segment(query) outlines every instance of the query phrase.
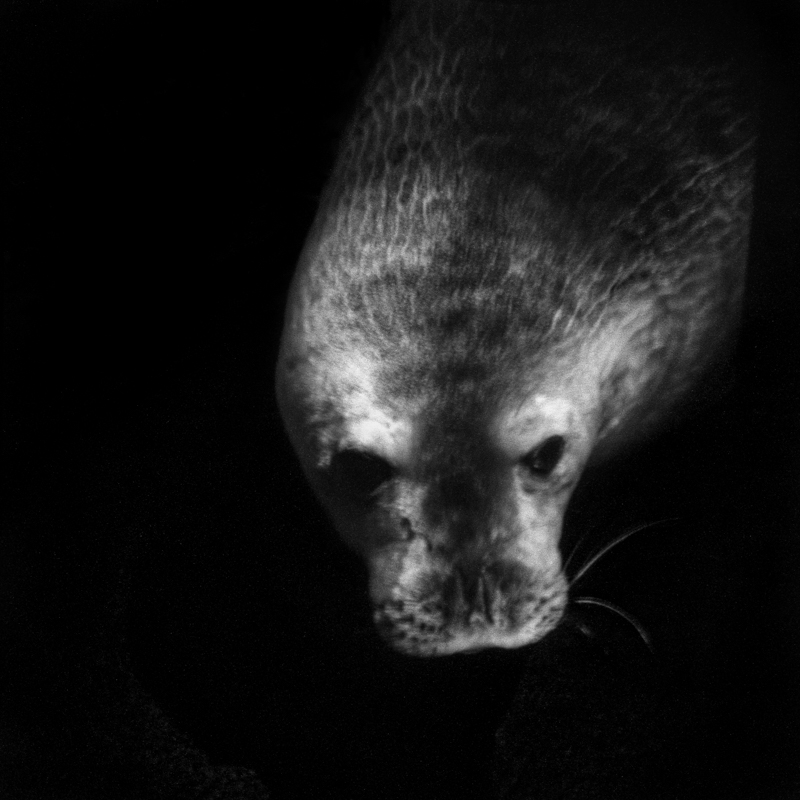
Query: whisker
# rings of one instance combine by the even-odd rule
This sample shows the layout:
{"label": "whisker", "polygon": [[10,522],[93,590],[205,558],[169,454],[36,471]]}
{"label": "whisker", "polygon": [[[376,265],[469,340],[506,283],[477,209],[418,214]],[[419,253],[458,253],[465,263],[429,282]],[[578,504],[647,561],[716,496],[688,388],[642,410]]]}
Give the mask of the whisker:
{"label": "whisker", "polygon": [[572,623],[581,633],[590,638],[594,638],[594,634],[588,626],[578,620],[573,619]]}
{"label": "whisker", "polygon": [[649,635],[642,625],[635,617],[614,604],[594,597],[576,597],[573,602],[580,604],[595,605],[604,608],[612,612],[617,614],[629,623],[635,629],[645,645],[652,654],[655,655],[655,651],[652,645],[651,639]]}
{"label": "whisker", "polygon": [[583,543],[599,529],[600,525],[595,525],[595,526],[588,528],[578,539],[575,543],[570,553],[567,557],[562,567],[562,571],[566,574],[569,565],[577,554],[580,547]]}
{"label": "whisker", "polygon": [[635,534],[658,525],[668,522],[674,521],[679,518],[665,518],[665,519],[643,524],[635,527],[619,536],[606,545],[586,562],[578,571],[574,577],[570,580],[570,586],[574,586],[593,566],[611,550]]}

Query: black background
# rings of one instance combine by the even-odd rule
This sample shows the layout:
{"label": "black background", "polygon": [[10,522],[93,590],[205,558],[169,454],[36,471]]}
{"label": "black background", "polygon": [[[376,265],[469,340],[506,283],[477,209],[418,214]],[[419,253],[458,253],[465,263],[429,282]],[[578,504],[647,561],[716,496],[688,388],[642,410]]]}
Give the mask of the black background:
{"label": "black background", "polygon": [[[525,664],[519,653],[416,662],[383,652],[369,626],[361,567],[340,548],[302,479],[273,408],[272,377],[286,288],[335,150],[336,137],[375,54],[389,15],[385,5],[370,2],[308,6],[112,1],[10,4],[2,8],[3,218],[6,516],[1,576],[11,624],[8,651],[18,668],[2,743],[11,771],[11,797],[67,797],[65,786],[92,792],[111,761],[80,742],[85,726],[84,677],[108,642],[109,610],[125,584],[123,623],[133,669],[166,713],[214,762],[251,766],[278,797],[486,796],[493,735]],[[568,530],[606,535],[633,522],[678,517],[680,522],[630,541],[585,589],[634,611],[655,636],[675,698],[675,727],[697,758],[695,796],[793,797],[799,760],[800,484],[797,329],[800,204],[797,45],[798,15],[777,2],[758,12],[753,24],[765,44],[764,126],[753,238],[751,288],[735,383],[728,397],[613,475],[591,479],[576,498]],[[582,710],[578,692],[572,706],[539,726],[562,725],[567,742]]]}

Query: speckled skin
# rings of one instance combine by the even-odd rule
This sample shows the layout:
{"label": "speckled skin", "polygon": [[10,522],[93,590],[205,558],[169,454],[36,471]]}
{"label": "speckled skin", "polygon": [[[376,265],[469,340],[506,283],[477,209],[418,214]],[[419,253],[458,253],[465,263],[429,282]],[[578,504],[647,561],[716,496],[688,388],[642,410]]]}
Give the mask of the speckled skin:
{"label": "speckled skin", "polygon": [[[750,212],[753,136],[748,100],[733,62],[693,23],[680,30],[648,8],[639,16],[622,5],[565,2],[528,4],[438,2],[401,5],[379,62],[346,133],[291,289],[278,372],[278,394],[289,433],[311,480],[344,537],[368,562],[377,621],[394,647],[423,656],[490,646],[513,647],[538,639],[558,622],[566,601],[566,583],[560,570],[558,539],[565,504],[587,460],[620,449],[662,420],[697,386],[735,332],[742,291]],[[338,495],[324,475],[335,452],[348,447],[378,453],[396,472],[370,508],[355,509]],[[519,458],[546,433],[566,436],[566,459],[549,482],[532,484],[520,471]]]}

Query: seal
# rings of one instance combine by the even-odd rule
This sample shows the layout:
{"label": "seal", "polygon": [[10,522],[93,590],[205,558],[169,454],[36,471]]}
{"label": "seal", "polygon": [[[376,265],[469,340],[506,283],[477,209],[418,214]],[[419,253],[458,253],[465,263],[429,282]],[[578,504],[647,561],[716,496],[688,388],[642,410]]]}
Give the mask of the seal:
{"label": "seal", "polygon": [[613,3],[470,3],[457,1],[399,5],[380,57],[348,127],[290,290],[277,372],[277,390],[282,417],[308,478],[344,541],[366,561],[375,622],[389,645],[406,654],[428,656],[525,645],[543,638],[563,617],[569,592],[559,549],[564,509],[585,467],[622,453],[676,413],[726,352],[737,326],[746,260],[751,204],[753,125],[736,62],[693,24],[678,32],[652,8]]}

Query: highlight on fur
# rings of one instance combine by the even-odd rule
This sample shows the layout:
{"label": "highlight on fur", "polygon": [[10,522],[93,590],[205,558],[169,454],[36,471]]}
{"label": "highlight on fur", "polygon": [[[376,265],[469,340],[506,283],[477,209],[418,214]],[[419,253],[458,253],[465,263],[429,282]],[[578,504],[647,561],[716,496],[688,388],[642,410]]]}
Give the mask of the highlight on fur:
{"label": "highlight on fur", "polygon": [[366,561],[376,624],[390,645],[406,653],[425,656],[534,643],[557,625],[565,610],[569,588],[558,549],[564,511],[587,462],[600,463],[661,425],[724,355],[736,331],[748,245],[754,132],[744,78],[735,58],[689,15],[684,24],[666,8],[620,3],[476,3],[456,1],[400,4],[385,47],[344,136],[337,160],[299,263],[289,298],[277,375],[279,401],[286,428],[310,481],[343,540]]}

